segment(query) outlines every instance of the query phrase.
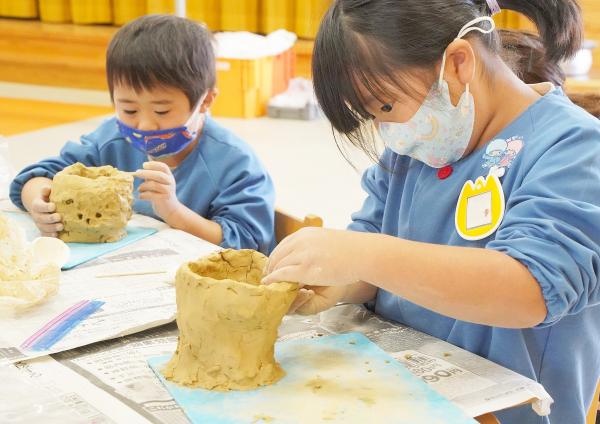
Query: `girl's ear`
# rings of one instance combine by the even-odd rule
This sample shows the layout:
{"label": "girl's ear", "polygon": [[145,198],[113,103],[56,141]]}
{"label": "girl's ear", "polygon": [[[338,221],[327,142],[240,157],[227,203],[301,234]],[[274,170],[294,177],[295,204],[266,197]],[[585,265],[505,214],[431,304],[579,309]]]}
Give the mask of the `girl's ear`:
{"label": "girl's ear", "polygon": [[446,71],[451,73],[457,81],[464,85],[471,83],[475,77],[476,61],[475,53],[471,44],[465,40],[460,39],[452,42],[447,49]]}
{"label": "girl's ear", "polygon": [[212,104],[216,98],[218,94],[218,89],[216,88],[211,88],[213,89],[209,89],[205,98],[200,107],[200,113],[206,113],[210,108]]}
{"label": "girl's ear", "polygon": [[460,97],[465,90],[466,85],[472,83],[475,78],[476,72],[476,56],[473,47],[469,41],[461,39],[457,39],[452,42],[446,50],[446,62],[444,74],[444,78],[448,83],[453,104],[457,104]]}

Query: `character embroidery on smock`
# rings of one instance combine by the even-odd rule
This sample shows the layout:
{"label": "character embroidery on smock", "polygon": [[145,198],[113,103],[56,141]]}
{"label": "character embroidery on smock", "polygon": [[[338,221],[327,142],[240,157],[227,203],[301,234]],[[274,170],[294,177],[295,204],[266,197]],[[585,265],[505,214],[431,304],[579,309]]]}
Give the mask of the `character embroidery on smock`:
{"label": "character embroidery on smock", "polygon": [[513,162],[524,146],[524,142],[521,136],[515,136],[505,140],[501,139],[497,139],[489,143],[483,156],[484,162],[482,166],[484,168],[490,168],[494,167],[501,168],[505,170],[511,166]]}

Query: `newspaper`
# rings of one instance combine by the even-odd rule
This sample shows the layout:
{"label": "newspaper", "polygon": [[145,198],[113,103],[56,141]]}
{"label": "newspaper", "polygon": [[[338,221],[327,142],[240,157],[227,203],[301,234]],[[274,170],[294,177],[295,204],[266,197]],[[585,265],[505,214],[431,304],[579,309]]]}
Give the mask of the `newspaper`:
{"label": "newspaper", "polygon": [[[15,316],[0,318],[0,365],[41,356],[74,348],[99,341],[137,332],[174,321],[176,309],[173,281],[176,270],[183,262],[198,258],[218,249],[218,247],[184,232],[171,229],[158,221],[142,216],[135,216],[130,223],[140,226],[155,226],[159,231],[153,235],[73,269],[62,273],[59,293],[43,304]],[[59,337],[48,348],[44,342],[36,345],[35,340],[44,340],[59,323],[63,324],[69,312],[83,303],[92,301],[101,306],[98,310]]]}
{"label": "newspaper", "polygon": [[[306,317],[294,316],[285,318],[280,328],[280,341],[304,338],[315,338],[327,335],[351,332],[363,333],[389,354],[407,366],[410,371],[473,417],[530,402],[538,413],[547,415],[552,400],[541,385],[478,356],[435,338],[406,327],[379,318],[360,305],[340,305],[317,316]],[[173,352],[176,346],[177,329],[173,323],[130,336],[98,343],[47,357],[44,362],[29,361],[26,367],[34,367],[36,373],[49,380],[58,379],[67,371],[80,377],[79,386],[93,385],[95,389],[111,397],[115,403],[110,411],[127,409],[151,423],[180,424],[188,423],[184,414],[146,364],[148,358]],[[83,398],[92,391],[88,389],[72,392],[73,396],[77,395]],[[102,410],[95,402],[89,401],[92,406]],[[0,413],[0,422],[4,422],[4,417]],[[18,368],[23,372],[28,368]]]}

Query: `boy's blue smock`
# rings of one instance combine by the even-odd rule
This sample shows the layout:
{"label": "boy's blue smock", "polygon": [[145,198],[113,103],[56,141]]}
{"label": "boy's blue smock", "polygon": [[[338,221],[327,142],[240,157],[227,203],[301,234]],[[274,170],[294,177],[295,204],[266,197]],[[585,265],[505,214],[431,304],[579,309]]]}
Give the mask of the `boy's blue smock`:
{"label": "boy's blue smock", "polygon": [[[250,147],[230,132],[219,125],[211,118],[207,117],[197,146],[173,172],[176,183],[177,197],[181,203],[200,215],[221,224],[223,235],[222,246],[235,249],[248,248],[268,253],[273,245],[274,223],[274,188],[271,178]],[[23,185],[32,177],[46,177],[51,178],[65,167],[77,162],[90,166],[111,165],[123,171],[134,171],[142,168],[142,164],[148,160],[145,154],[133,148],[122,137],[118,129],[115,118],[110,118],[91,134],[81,137],[81,144],[70,142],[65,145],[58,156],[41,161],[22,170],[11,184],[10,197],[14,204],[22,208],[21,193]],[[144,181],[135,178],[134,212],[158,218],[154,213],[150,202],[138,200],[137,188]]]}

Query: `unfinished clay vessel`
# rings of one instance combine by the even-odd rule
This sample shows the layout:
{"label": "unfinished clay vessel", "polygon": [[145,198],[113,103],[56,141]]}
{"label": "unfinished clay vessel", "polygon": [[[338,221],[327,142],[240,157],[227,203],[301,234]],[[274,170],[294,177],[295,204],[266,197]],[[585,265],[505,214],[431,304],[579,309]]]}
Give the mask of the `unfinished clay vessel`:
{"label": "unfinished clay vessel", "polygon": [[118,241],[126,236],[125,228],[132,214],[133,190],[133,177],[129,174],[122,172],[111,166],[93,167],[87,167],[80,163],[76,163],[56,174],[53,180],[50,201],[55,203],[57,212],[61,215],[64,228],[59,234],[59,238],[66,242],[94,243]]}
{"label": "unfinished clay vessel", "polygon": [[178,270],[176,278],[177,324],[180,332],[177,350],[162,372],[166,378],[182,385],[222,391],[231,390],[246,390],[274,383],[283,376],[284,372],[274,358],[274,346],[277,336],[277,329],[297,294],[298,284],[283,282],[266,285],[260,283],[267,258],[260,253],[252,250],[225,250],[185,264]]}

